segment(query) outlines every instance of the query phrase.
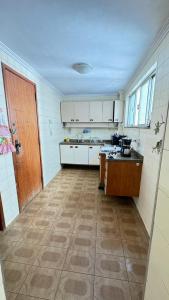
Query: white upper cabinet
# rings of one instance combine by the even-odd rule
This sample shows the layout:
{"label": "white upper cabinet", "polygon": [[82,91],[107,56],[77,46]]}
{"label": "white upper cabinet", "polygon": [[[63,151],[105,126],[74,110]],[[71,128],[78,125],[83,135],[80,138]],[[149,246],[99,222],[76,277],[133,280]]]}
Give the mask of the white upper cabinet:
{"label": "white upper cabinet", "polygon": [[95,123],[111,123],[115,122],[116,123],[123,122],[123,108],[124,102],[119,100],[113,101],[108,101],[77,101],[61,102],[61,114],[62,122],[69,123],[88,123],[86,122]]}
{"label": "white upper cabinet", "polygon": [[103,104],[103,116],[102,121],[105,122],[113,122],[113,113],[114,105],[114,101],[104,101]]}
{"label": "white upper cabinet", "polygon": [[75,122],[89,122],[89,102],[84,102],[78,101],[80,102],[74,102],[75,119]]}
{"label": "white upper cabinet", "polygon": [[100,101],[94,101],[89,103],[90,107],[89,120],[91,122],[102,122],[102,102]]}
{"label": "white upper cabinet", "polygon": [[115,100],[117,101],[114,101],[114,122],[118,122],[119,123],[123,122],[123,116],[124,102],[119,100]]}
{"label": "white upper cabinet", "polygon": [[75,120],[75,116],[74,103],[72,102],[61,102],[61,116],[62,122],[74,122]]}

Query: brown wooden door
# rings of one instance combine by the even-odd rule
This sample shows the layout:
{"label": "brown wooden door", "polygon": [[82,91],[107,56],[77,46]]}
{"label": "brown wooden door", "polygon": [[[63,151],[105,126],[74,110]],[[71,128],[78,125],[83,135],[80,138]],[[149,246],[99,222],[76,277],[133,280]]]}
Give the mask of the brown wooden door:
{"label": "brown wooden door", "polygon": [[12,70],[6,66],[3,66],[3,70],[5,89],[8,111],[9,122],[12,134],[13,143],[19,142],[21,146],[19,153],[20,154],[14,153],[13,156],[15,173],[19,203],[20,209],[39,192],[42,188],[42,178],[41,161],[39,139],[38,125],[37,118],[36,95],[36,88],[34,84],[28,80]]}

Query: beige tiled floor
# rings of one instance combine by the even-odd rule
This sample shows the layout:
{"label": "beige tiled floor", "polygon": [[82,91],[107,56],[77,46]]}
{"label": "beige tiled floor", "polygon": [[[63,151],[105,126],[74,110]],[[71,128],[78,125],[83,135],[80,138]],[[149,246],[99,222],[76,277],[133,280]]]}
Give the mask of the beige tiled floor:
{"label": "beige tiled floor", "polygon": [[3,266],[7,299],[12,300],[32,300],[39,299],[62,300],[141,300],[145,277],[148,242],[143,225],[131,200],[123,198],[105,197],[103,191],[98,190],[99,174],[97,170],[63,169],[58,175],[25,209],[0,237],[0,256],[3,261]]}

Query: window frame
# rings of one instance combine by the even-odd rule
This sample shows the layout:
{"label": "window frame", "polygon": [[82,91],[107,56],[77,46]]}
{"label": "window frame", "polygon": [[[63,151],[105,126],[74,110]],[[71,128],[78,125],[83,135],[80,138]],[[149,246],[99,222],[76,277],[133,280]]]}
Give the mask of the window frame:
{"label": "window frame", "polygon": [[[151,119],[152,113],[153,103],[154,95],[155,83],[154,81],[154,85],[152,88],[153,77],[155,81],[156,79],[156,63],[143,78],[139,82],[135,87],[129,94],[127,97],[126,103],[125,116],[125,128],[137,128],[150,129],[151,127]],[[136,107],[137,105],[137,93],[140,89],[140,95],[141,93],[141,89],[144,85],[150,78],[151,80],[151,89],[149,86],[149,89],[147,97],[148,98],[146,108],[145,123],[143,124],[139,124],[139,109],[138,112],[138,121],[137,125],[135,124],[132,125],[128,123],[129,117],[129,107],[130,109],[129,102],[131,97],[135,94],[135,114],[137,109]],[[150,101],[152,94],[153,92],[153,97],[152,101]]]}

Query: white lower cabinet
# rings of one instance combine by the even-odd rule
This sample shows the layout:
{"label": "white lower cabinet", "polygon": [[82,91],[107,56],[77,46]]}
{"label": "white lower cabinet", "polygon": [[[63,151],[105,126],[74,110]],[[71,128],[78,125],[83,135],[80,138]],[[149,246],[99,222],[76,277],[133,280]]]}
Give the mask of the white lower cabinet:
{"label": "white lower cabinet", "polygon": [[99,165],[100,163],[99,158],[100,146],[89,146],[89,165]]}
{"label": "white lower cabinet", "polygon": [[88,146],[86,145],[75,145],[74,148],[74,164],[77,164],[88,165]]}
{"label": "white lower cabinet", "polygon": [[68,164],[87,165],[99,165],[99,158],[100,146],[96,145],[92,146],[84,145],[60,145],[60,152],[61,160],[61,164]]}
{"label": "white lower cabinet", "polygon": [[61,160],[61,164],[74,164],[74,146],[72,145],[60,145],[60,152]]}

